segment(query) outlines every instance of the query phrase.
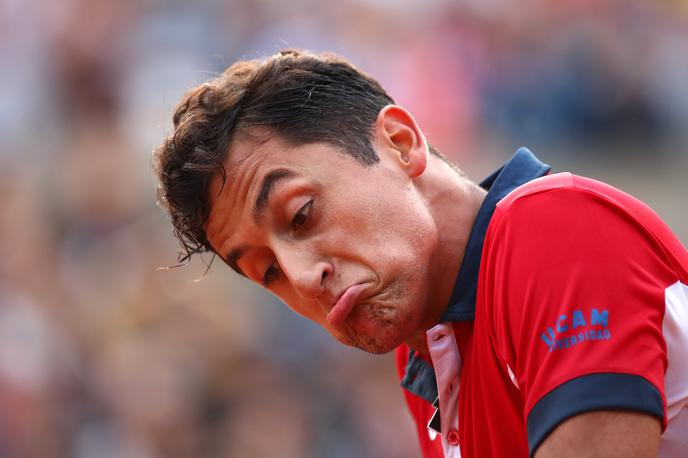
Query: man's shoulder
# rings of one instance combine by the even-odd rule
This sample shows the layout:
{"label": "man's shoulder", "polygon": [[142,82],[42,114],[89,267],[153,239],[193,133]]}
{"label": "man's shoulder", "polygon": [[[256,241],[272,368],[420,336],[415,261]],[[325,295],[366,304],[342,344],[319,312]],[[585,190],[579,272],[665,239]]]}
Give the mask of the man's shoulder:
{"label": "man's shoulder", "polygon": [[519,186],[498,202],[496,211],[490,223],[486,239],[486,247],[519,245],[529,247],[530,252],[541,252],[564,246],[576,247],[573,251],[582,256],[587,252],[598,252],[603,242],[610,246],[622,245],[618,248],[629,255],[629,245],[659,253],[664,253],[669,261],[678,270],[688,273],[688,253],[671,229],[650,207],[638,199],[606,183],[568,173],[559,173],[541,177]]}
{"label": "man's shoulder", "polygon": [[[570,198],[592,196],[606,200],[619,205],[630,202],[634,205],[641,202],[620,190],[608,184],[592,179],[580,176],[567,172],[563,172],[543,176],[523,184],[515,189],[498,202],[497,207],[503,212],[508,210],[518,202],[526,198],[530,201],[534,200],[546,200],[550,197],[552,192],[563,192]],[[561,199],[556,199],[551,203],[561,203]]]}
{"label": "man's shoulder", "polygon": [[516,188],[497,203],[499,218],[513,219],[516,214],[527,213],[529,221],[536,223],[545,220],[569,219],[571,212],[581,217],[588,213],[594,214],[598,218],[617,218],[622,215],[626,215],[628,222],[632,221],[650,232],[667,232],[664,223],[652,209],[640,200],[613,186],[603,182],[569,173],[565,172],[543,176],[528,182]]}

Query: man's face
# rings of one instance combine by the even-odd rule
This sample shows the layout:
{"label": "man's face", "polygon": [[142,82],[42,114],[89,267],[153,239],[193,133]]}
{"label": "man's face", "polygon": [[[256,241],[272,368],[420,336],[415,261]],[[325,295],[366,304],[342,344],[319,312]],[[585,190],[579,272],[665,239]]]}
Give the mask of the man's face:
{"label": "man's face", "polygon": [[228,176],[225,185],[218,176],[210,185],[211,210],[207,224],[207,236],[215,251],[234,268],[271,291],[295,311],[324,327],[340,342],[373,353],[387,353],[415,333],[427,321],[428,305],[431,300],[431,262],[438,245],[436,227],[424,201],[393,147],[375,144],[381,161],[373,166],[365,166],[328,144],[287,145],[274,135],[262,143],[243,135],[232,143],[227,165]]}

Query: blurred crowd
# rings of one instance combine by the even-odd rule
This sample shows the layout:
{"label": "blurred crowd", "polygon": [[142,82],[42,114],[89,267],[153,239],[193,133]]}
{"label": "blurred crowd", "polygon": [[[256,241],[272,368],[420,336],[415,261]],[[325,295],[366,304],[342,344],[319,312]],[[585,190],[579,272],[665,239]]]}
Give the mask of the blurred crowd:
{"label": "blurred crowd", "polygon": [[350,0],[328,3],[311,0],[168,0],[0,0],[0,457],[149,458],[159,457],[408,458],[418,456],[415,434],[404,408],[391,357],[373,357],[342,347],[269,296],[231,274],[218,261],[205,273],[209,257],[175,268],[178,249],[165,214],[156,206],[150,154],[170,130],[172,109],[186,89],[220,72],[235,59],[259,57],[288,46],[340,53],[379,79],[397,101],[412,110],[432,143],[469,172],[480,173],[506,159],[520,145],[536,146],[536,152],[552,164],[585,164],[618,184],[627,183],[658,208],[686,243],[685,170],[688,135],[688,5],[685,1],[581,0],[511,2],[502,0],[424,1]]}

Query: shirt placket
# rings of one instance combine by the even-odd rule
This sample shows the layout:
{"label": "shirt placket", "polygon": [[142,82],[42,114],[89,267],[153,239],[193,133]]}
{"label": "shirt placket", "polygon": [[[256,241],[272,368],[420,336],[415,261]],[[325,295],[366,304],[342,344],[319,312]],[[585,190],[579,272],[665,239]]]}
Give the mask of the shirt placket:
{"label": "shirt placket", "polygon": [[426,332],[429,351],[432,361],[438,385],[440,423],[443,447],[445,458],[460,458],[459,441],[459,394],[460,374],[462,362],[451,323],[440,323]]}

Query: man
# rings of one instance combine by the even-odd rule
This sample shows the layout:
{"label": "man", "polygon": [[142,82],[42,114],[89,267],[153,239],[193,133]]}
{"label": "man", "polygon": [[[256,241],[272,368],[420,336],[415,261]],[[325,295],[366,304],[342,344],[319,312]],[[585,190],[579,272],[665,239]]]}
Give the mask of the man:
{"label": "man", "polygon": [[549,174],[549,168],[524,149],[478,187],[427,143],[412,116],[389,97],[377,82],[338,57],[287,50],[264,60],[237,62],[219,77],[188,92],[174,114],[174,132],[155,154],[161,197],[187,256],[209,250],[223,259],[233,270],[270,290],[295,311],[324,327],[339,341],[375,354],[396,350],[405,396],[416,423],[424,457],[483,457],[654,456],[688,456],[688,253],[653,211],[631,197],[602,183],[568,174]]}

